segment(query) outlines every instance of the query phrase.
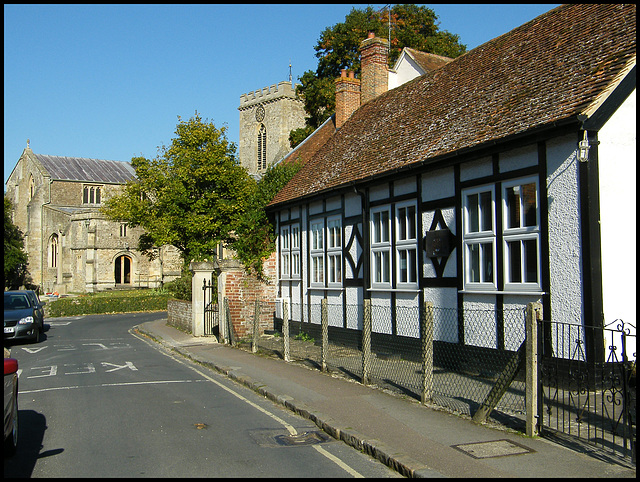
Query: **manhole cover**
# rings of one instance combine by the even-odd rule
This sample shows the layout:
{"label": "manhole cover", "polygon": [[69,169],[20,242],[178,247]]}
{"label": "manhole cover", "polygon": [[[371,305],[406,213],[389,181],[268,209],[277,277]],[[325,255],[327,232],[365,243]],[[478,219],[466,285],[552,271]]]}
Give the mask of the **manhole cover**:
{"label": "manhole cover", "polygon": [[279,444],[287,446],[309,445],[321,443],[326,441],[330,438],[323,433],[315,431],[310,432],[304,432],[300,434],[292,435],[280,435],[275,437],[275,439]]}
{"label": "manhole cover", "polygon": [[324,443],[332,440],[330,436],[321,431],[307,431],[293,435],[285,433],[281,430],[253,430],[248,433],[260,446],[267,447],[286,447],[310,445]]}
{"label": "manhole cover", "polygon": [[522,454],[535,452],[534,450],[512,441],[504,439],[505,440],[500,440],[465,444],[453,445],[452,447],[457,449],[470,456],[478,459]]}

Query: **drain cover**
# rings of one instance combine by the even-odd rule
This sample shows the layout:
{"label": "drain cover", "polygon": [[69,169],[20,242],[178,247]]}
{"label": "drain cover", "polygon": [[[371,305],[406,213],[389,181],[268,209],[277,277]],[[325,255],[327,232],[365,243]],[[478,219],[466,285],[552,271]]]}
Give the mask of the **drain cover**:
{"label": "drain cover", "polygon": [[283,434],[283,430],[253,430],[248,433],[260,446],[267,447],[286,447],[310,445],[323,443],[333,440],[330,436],[320,431],[307,431],[292,435],[288,433]]}
{"label": "drain cover", "polygon": [[282,445],[290,446],[309,445],[321,443],[326,441],[330,438],[323,433],[314,431],[310,432],[304,432],[300,434],[292,435],[280,435],[275,437],[276,442]]}
{"label": "drain cover", "polygon": [[535,452],[534,450],[512,441],[504,439],[502,440],[454,445],[452,447],[457,449],[470,456],[478,459],[522,454]]}

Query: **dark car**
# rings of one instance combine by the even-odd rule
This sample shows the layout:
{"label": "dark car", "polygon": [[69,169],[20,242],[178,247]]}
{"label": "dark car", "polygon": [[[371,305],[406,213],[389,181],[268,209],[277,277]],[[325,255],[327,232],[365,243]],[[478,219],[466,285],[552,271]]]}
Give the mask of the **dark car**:
{"label": "dark car", "polygon": [[31,290],[4,291],[4,341],[12,340],[27,339],[38,342],[44,330],[44,302],[41,302],[35,292]]}
{"label": "dark car", "polygon": [[18,434],[18,379],[17,373],[18,369],[18,363],[16,359],[4,357],[4,446],[5,456],[11,456],[15,451],[17,446]]}

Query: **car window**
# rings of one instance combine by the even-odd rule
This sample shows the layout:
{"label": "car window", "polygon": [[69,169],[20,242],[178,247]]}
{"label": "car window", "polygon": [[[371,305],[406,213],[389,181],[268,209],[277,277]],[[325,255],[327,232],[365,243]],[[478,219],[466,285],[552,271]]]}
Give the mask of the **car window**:
{"label": "car window", "polygon": [[8,298],[6,294],[4,298],[5,307],[16,310],[28,308],[32,305],[26,295],[21,294],[19,295],[10,295]]}

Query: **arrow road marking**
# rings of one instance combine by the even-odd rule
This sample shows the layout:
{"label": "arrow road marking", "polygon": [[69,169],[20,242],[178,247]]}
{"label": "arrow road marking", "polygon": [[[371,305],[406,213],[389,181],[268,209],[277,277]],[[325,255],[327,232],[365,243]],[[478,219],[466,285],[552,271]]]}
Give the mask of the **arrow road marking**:
{"label": "arrow road marking", "polygon": [[25,347],[21,348],[31,354],[37,353],[38,352],[48,347],[46,346],[40,346],[42,347],[33,348],[29,348]]}
{"label": "arrow road marking", "polygon": [[132,369],[130,370],[135,371],[139,370],[132,364],[133,363],[128,361],[124,363],[126,364],[121,366],[107,362],[102,362],[102,366],[109,366],[116,367],[105,371],[107,372],[111,372],[122,369],[127,368]]}

